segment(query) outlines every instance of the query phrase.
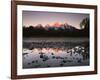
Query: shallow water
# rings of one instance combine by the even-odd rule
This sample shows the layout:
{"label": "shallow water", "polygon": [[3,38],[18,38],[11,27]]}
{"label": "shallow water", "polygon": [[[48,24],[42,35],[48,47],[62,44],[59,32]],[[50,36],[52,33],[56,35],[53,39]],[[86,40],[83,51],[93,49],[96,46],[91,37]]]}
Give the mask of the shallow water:
{"label": "shallow water", "polygon": [[24,38],[23,41],[23,54],[22,52],[23,58],[22,57],[23,61],[23,67],[24,69],[31,68],[38,68],[53,67],[57,67],[78,66],[88,66],[89,64],[89,42],[88,38]]}

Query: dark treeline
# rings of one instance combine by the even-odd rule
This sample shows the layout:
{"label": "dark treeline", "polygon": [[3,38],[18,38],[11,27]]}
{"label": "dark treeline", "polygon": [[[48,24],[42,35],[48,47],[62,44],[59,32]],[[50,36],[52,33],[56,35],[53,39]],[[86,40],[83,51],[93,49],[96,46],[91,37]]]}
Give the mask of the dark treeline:
{"label": "dark treeline", "polygon": [[[80,24],[81,29],[77,29],[74,27],[69,25],[65,26],[63,26],[64,28],[63,30],[60,26],[58,29],[55,29],[55,27],[50,27],[52,28],[48,27],[47,29],[42,26],[43,25],[35,26],[31,26],[27,27],[23,26],[23,37],[89,37],[89,20],[90,19],[87,18],[83,19],[83,20]],[[84,26],[84,28],[81,27]]]}
{"label": "dark treeline", "polygon": [[35,28],[31,26],[29,28],[23,27],[23,37],[89,37],[89,33],[88,29],[84,28],[86,29],[80,29],[82,30],[77,29],[70,31],[72,30],[66,30],[68,29],[62,30],[60,29],[56,30],[52,29],[50,30],[46,30],[42,28]]}

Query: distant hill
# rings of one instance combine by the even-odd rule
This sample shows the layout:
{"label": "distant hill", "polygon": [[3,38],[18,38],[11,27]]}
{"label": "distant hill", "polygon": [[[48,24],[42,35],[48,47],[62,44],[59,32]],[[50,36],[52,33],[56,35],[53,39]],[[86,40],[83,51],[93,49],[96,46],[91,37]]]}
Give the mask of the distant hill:
{"label": "distant hill", "polygon": [[47,24],[46,26],[41,26],[43,25],[39,24],[36,26],[31,26],[27,27],[23,26],[23,37],[89,37],[89,32],[87,28],[82,29],[78,29],[73,26],[66,23],[64,24],[54,23],[56,24],[51,25]]}

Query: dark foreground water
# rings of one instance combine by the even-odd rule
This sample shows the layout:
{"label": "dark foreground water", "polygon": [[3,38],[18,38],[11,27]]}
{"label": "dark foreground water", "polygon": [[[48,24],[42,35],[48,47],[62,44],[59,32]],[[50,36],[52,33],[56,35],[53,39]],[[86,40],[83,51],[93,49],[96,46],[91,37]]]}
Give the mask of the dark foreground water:
{"label": "dark foreground water", "polygon": [[76,66],[88,66],[89,64],[89,39],[87,38],[23,38],[23,54],[22,52],[23,58],[22,57],[23,61],[23,67],[24,69],[31,68],[38,68],[55,67]]}

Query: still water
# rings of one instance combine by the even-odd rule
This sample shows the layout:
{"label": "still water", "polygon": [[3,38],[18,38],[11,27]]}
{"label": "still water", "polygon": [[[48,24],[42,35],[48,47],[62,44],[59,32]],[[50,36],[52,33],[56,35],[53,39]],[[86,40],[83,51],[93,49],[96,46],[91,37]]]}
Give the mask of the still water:
{"label": "still water", "polygon": [[87,38],[23,38],[23,54],[22,52],[23,58],[22,58],[23,63],[23,67],[24,69],[31,68],[45,68],[50,67],[48,68],[53,67],[59,67],[76,66],[88,66],[89,64],[89,39]]}

